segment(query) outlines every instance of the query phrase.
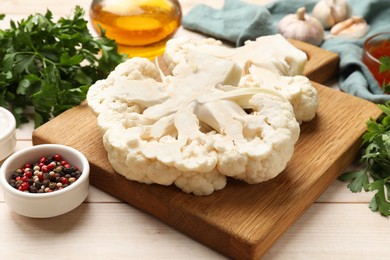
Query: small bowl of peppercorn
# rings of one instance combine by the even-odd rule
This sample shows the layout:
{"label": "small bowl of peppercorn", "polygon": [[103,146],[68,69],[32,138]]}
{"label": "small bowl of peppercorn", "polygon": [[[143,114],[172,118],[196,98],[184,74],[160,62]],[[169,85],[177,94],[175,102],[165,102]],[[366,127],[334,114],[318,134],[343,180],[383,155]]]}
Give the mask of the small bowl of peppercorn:
{"label": "small bowl of peppercorn", "polygon": [[0,170],[0,183],[4,192],[4,197],[5,201],[10,208],[17,213],[28,217],[41,218],[53,217],[64,214],[78,207],[87,197],[89,190],[89,164],[87,159],[80,151],[68,146],[57,144],[44,144],[30,147],[19,151],[13,154],[5,160]]}

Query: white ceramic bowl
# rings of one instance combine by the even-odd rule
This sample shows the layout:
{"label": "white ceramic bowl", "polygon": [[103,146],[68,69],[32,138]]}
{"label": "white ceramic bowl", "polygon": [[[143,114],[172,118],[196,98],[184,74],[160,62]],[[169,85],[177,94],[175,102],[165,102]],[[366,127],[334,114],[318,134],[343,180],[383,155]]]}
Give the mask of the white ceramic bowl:
{"label": "white ceramic bowl", "polygon": [[[38,218],[44,218],[57,216],[68,212],[74,209],[82,203],[87,197],[89,190],[89,173],[90,169],[88,161],[82,153],[75,149],[67,146],[56,144],[45,144],[30,147],[19,151],[13,154],[5,160],[0,170],[0,183],[3,189],[5,201],[10,208],[21,215]],[[36,162],[43,156],[52,156],[58,154],[71,165],[79,168],[82,173],[80,177],[74,183],[63,189],[47,193],[29,193],[20,191],[16,189],[9,184],[12,175],[16,169],[20,168],[27,163],[32,163]]]}
{"label": "white ceramic bowl", "polygon": [[14,117],[11,112],[10,112],[6,109],[2,107],[0,107],[0,161],[7,157],[8,155],[12,153],[16,145],[16,122]]}

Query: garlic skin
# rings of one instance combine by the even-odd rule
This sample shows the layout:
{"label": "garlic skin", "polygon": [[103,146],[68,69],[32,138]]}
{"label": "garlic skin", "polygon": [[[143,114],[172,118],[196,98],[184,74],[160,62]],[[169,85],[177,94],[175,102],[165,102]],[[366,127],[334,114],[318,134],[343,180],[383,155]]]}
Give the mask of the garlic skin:
{"label": "garlic skin", "polygon": [[331,28],[330,32],[332,36],[338,36],[346,38],[352,38],[357,39],[362,37],[368,32],[369,28],[369,26],[362,16],[354,16],[344,21],[338,23]]}
{"label": "garlic skin", "polygon": [[316,18],[320,21],[324,28],[324,29],[328,29],[337,23],[343,21],[347,19],[351,16],[351,8],[347,0],[320,0],[314,7],[312,11],[312,16]]}
{"label": "garlic skin", "polygon": [[309,43],[318,46],[321,44],[324,38],[324,31],[323,27],[319,21],[315,18],[305,13],[305,9],[306,8],[302,7],[297,10],[296,14],[289,14],[280,20],[277,26],[280,33],[286,38],[291,38]]}

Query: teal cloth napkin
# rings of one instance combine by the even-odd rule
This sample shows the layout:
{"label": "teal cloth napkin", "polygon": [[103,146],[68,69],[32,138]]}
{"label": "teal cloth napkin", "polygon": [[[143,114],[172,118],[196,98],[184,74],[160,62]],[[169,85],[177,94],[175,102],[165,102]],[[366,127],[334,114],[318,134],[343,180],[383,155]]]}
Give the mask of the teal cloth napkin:
{"label": "teal cloth napkin", "polygon": [[[311,12],[318,0],[280,0],[265,6],[254,5],[243,2],[239,0],[226,0],[222,9],[215,9],[203,4],[195,6],[188,14],[183,17],[183,27],[190,30],[198,31],[209,36],[231,42],[237,46],[242,46],[246,40],[253,40],[260,36],[271,35],[277,33],[276,26],[277,22],[286,15],[291,13],[295,13],[299,7],[306,7],[307,12]],[[376,33],[390,31],[390,0],[349,0],[352,10],[352,15],[359,15],[364,17],[370,26],[370,30],[368,34],[360,39],[348,39],[336,38],[325,40],[321,47],[330,51],[337,53],[340,57],[340,75],[339,79],[340,89],[348,93],[373,102],[382,103],[390,99],[390,95],[385,95],[376,81],[365,65],[361,62],[362,52],[362,46],[365,40]]]}
{"label": "teal cloth napkin", "polygon": [[276,34],[278,30],[275,28],[271,14],[266,8],[261,6],[248,4],[235,0],[226,0],[222,10],[217,10],[202,4],[195,6],[187,15],[183,17],[183,27],[192,30],[199,31],[205,34],[210,35],[216,38],[226,40],[234,43],[238,46],[242,46],[246,40],[253,40],[260,36]]}

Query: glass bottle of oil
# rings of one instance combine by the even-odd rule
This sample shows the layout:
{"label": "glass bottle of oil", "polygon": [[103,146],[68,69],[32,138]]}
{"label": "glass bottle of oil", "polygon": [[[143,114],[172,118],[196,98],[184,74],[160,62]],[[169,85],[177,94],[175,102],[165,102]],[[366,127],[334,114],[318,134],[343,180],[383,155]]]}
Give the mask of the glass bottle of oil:
{"label": "glass bottle of oil", "polygon": [[181,23],[182,14],[180,5],[177,0],[93,0],[90,10],[90,18],[95,29],[99,34],[101,31],[100,27],[104,29],[107,37],[116,40],[120,52],[125,53],[130,57],[136,56],[149,58],[151,59],[163,53],[166,41],[170,39],[175,34]]}

